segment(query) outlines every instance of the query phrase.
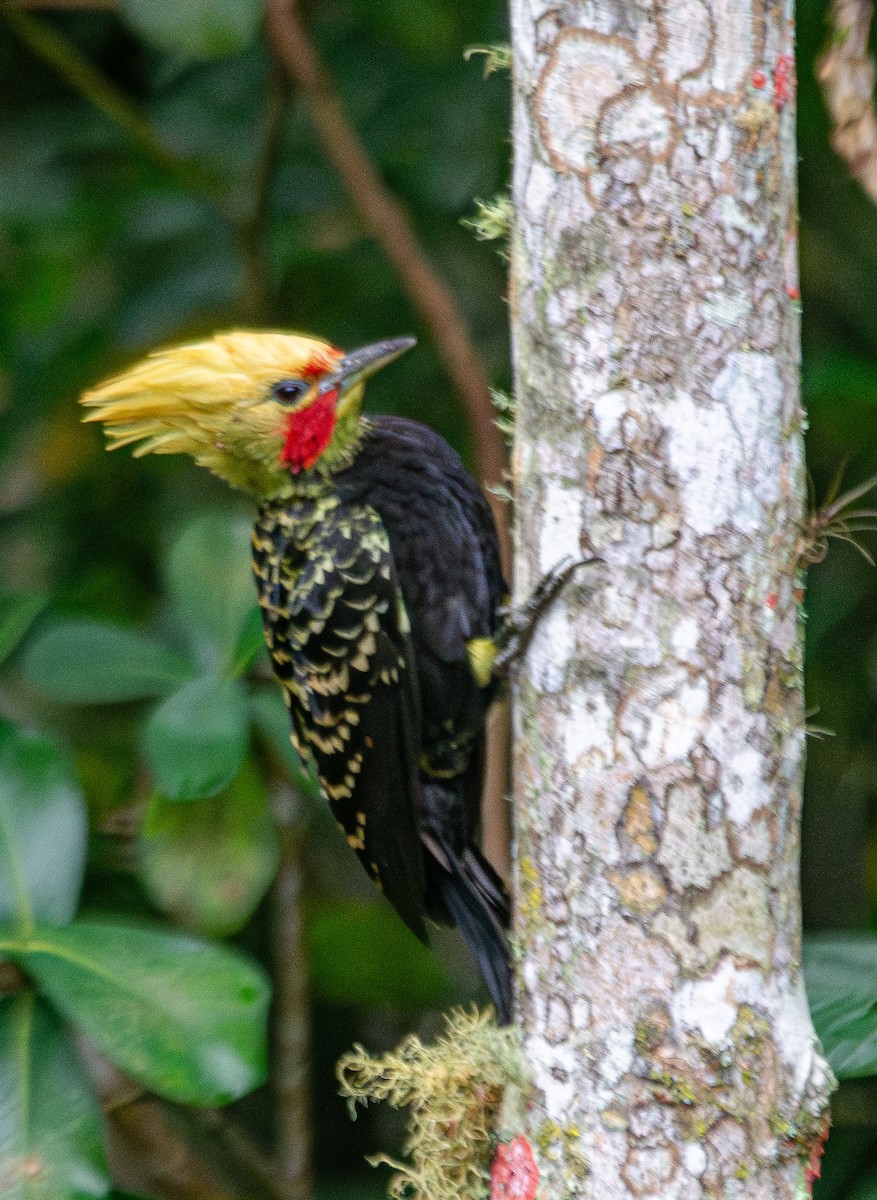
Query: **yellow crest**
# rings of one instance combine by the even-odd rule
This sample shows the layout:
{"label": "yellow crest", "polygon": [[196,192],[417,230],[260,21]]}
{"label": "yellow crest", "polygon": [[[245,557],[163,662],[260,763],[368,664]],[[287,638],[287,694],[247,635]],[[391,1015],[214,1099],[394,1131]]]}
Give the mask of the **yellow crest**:
{"label": "yellow crest", "polygon": [[135,455],[187,453],[233,485],[267,495],[281,486],[286,476],[276,463],[282,441],[280,408],[271,398],[271,386],[281,379],[316,378],[332,369],[343,353],[327,343],[307,336],[272,332],[231,331],[204,341],[158,351],[121,374],[82,395],[82,404],[91,410],[83,420],[105,424],[110,450],[133,444]]}

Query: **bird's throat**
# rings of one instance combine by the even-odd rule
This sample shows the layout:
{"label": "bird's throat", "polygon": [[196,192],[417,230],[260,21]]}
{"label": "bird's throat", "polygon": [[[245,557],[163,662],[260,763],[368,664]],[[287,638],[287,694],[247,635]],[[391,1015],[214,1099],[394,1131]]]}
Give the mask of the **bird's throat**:
{"label": "bird's throat", "polygon": [[318,396],[316,400],[305,408],[291,412],[286,416],[284,424],[284,444],[280,460],[293,474],[310,469],[322,455],[331,442],[337,421],[336,406],[338,391],[330,391]]}

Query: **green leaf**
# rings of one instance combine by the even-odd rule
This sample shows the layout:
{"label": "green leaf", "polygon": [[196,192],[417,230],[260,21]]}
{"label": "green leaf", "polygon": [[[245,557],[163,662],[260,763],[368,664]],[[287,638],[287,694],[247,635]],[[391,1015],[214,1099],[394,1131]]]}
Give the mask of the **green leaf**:
{"label": "green leaf", "polygon": [[0,722],[0,919],[25,932],[35,920],[61,925],[73,920],[83,877],[87,844],[87,819],[85,805],[69,763],[50,739],[42,734],[21,732],[6,722]]}
{"label": "green leaf", "polygon": [[222,511],[211,511],[200,515],[186,525],[172,546],[165,565],[166,582],[179,620],[185,629],[194,655],[203,668],[219,673],[235,666],[240,656],[239,645],[247,630],[252,635],[256,594],[250,564],[250,521]]}
{"label": "green leaf", "polygon": [[109,1195],[110,1181],[103,1144],[102,1116],[79,1060],[52,1012],[28,991],[0,1001],[0,1192],[5,1200],[82,1200]]}
{"label": "green leaf", "polygon": [[254,663],[261,653],[267,652],[261,612],[256,604],[244,619],[244,623],[232,656],[232,673],[237,676],[243,675]]}
{"label": "green leaf", "polygon": [[278,843],[269,813],[265,788],[257,770],[247,761],[243,769],[228,788],[215,797],[186,804],[173,803],[159,796],[153,798],[142,832],[139,848],[141,875],[151,899],[180,924],[213,936],[225,936],[240,929],[253,913],[273,879],[278,863]]}
{"label": "green leaf", "polygon": [[831,1068],[839,1079],[877,1074],[877,937],[850,934],[811,936],[805,939],[803,960],[806,985],[813,1021]]}
{"label": "green leaf", "polygon": [[188,0],[184,3],[170,3],[165,0],[121,0],[120,6],[123,17],[144,40],[160,49],[189,58],[202,59],[229,55],[244,49],[255,40],[263,16],[264,0]]}
{"label": "green leaf", "polygon": [[333,901],[317,906],[309,912],[308,933],[309,971],[314,992],[328,1002],[404,1008],[439,1006],[454,998],[455,992],[437,957],[416,939],[386,905]]}
{"label": "green leaf", "polygon": [[283,700],[280,687],[274,686],[253,692],[250,697],[251,718],[256,728],[282,763],[295,787],[306,794],[315,797],[319,795],[319,787],[312,765],[304,766],[290,739],[290,715]]}
{"label": "green leaf", "polygon": [[248,745],[247,695],[241,683],[233,679],[205,676],[192,681],[166,699],[152,714],[144,732],[144,745],[158,792],[172,800],[191,800],[215,795],[230,784],[241,769]]}
{"label": "green leaf", "polygon": [[192,671],[185,660],[143,634],[123,627],[86,619],[68,619],[57,622],[34,643],[25,659],[24,675],[30,683],[57,701],[75,704],[99,704],[136,700],[163,695],[192,675]]}
{"label": "green leaf", "polygon": [[46,606],[47,598],[40,595],[21,597],[6,596],[0,599],[0,662],[4,661],[14,650],[25,635],[35,619]]}
{"label": "green leaf", "polygon": [[270,987],[260,969],[230,950],[174,933],[93,922],[80,922],[61,929],[41,928],[31,938],[0,934],[0,951],[33,978],[65,1018],[81,1028],[107,1057],[149,1089],[166,1099],[209,1106],[227,1103],[251,1090],[264,1080],[266,1072],[266,1018]]}

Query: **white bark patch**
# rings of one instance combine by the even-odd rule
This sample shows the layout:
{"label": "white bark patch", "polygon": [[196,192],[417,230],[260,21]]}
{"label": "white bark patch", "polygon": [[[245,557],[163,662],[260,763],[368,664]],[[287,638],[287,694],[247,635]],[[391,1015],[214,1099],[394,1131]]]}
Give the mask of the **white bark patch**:
{"label": "white bark patch", "polygon": [[712,18],[715,31],[715,41],[713,47],[713,61],[710,79],[712,87],[723,92],[734,92],[743,85],[754,50],[754,23],[751,0],[712,0]]}
{"label": "white bark patch", "polygon": [[531,1068],[534,1086],[538,1087],[544,1097],[545,1112],[549,1119],[565,1124],[577,1086],[578,1068],[577,1054],[569,1044],[553,1046],[544,1038],[534,1037],[527,1040],[525,1044],[527,1060]]}
{"label": "white bark patch", "polygon": [[620,438],[620,422],[628,408],[629,402],[628,393],[623,389],[615,389],[593,397],[593,416],[597,423],[601,445],[611,451],[621,449],[623,444]]}
{"label": "white bark patch", "polygon": [[769,785],[763,775],[763,758],[754,748],[746,748],[729,757],[727,768],[724,774],[724,794],[728,815],[734,822],[741,826],[749,822],[755,811],[769,804],[771,795]]}
{"label": "white bark patch", "polygon": [[693,1177],[700,1178],[706,1170],[708,1160],[706,1152],[699,1142],[687,1142],[683,1144],[682,1153],[683,1162],[686,1169]]}
{"label": "white bark patch", "polygon": [[598,682],[575,689],[571,694],[568,712],[564,719],[563,739],[566,761],[579,770],[595,767],[606,767],[611,764],[614,755],[613,712],[604,690]]}
{"label": "white bark patch", "polygon": [[620,43],[584,30],[571,29],[565,31],[556,41],[554,58],[543,82],[539,108],[543,122],[543,136],[557,164],[579,173],[586,173],[593,164],[598,120],[604,104],[628,85],[644,83],[643,71],[631,49]]}
{"label": "white bark patch", "polygon": [[618,728],[625,738],[627,747],[645,767],[655,767],[664,762],[682,760],[692,750],[699,733],[701,724],[709,702],[707,683],[701,679],[690,683],[686,681],[673,681],[665,685],[669,692],[659,699],[647,693],[635,695],[624,710]]}
{"label": "white bark patch", "polygon": [[662,5],[661,22],[666,42],[659,58],[664,76],[668,81],[679,82],[683,77],[703,71],[708,60],[711,41],[711,21],[708,7],[704,0],[679,0],[674,4]]}
{"label": "white bark patch", "polygon": [[599,144],[602,152],[619,154],[626,150],[653,158],[662,157],[668,150],[671,144],[673,128],[670,115],[666,105],[647,89],[642,89],[633,93],[626,91],[606,104],[599,126]]}
{"label": "white bark patch", "polygon": [[543,575],[567,558],[577,558],[581,557],[582,499],[575,487],[548,479],[545,486],[540,565],[540,571]]}
{"label": "white bark patch", "polygon": [[541,620],[534,635],[530,650],[535,664],[534,680],[541,689],[549,693],[559,692],[564,686],[569,662],[575,650],[575,630],[560,596]]}
{"label": "white bark patch", "polygon": [[777,1019],[778,1044],[785,1061],[793,1071],[797,1087],[803,1089],[818,1059],[819,1043],[810,1025],[808,1003],[802,977],[798,975],[795,986],[785,993]]}
{"label": "white bark patch", "polygon": [[678,658],[686,663],[694,661],[700,633],[700,628],[696,619],[692,617],[683,617],[673,629],[671,636],[671,645]]}
{"label": "white bark patch", "polygon": [[782,401],[783,387],[775,361],[765,353],[735,352],[713,383],[711,405],[697,405],[691,395],[678,393],[666,416],[669,458],[681,482],[688,522],[698,535],[713,533],[728,521],[748,529],[760,519],[764,504],[777,503],[781,482],[776,472],[768,469],[764,459]]}
{"label": "white bark patch", "polygon": [[680,988],[673,1002],[673,1013],[675,1021],[685,1029],[696,1030],[705,1041],[713,1047],[722,1047],[737,1018],[738,1002],[730,989],[737,973],[735,966],[729,959],[723,959],[712,974],[701,979],[684,983]]}

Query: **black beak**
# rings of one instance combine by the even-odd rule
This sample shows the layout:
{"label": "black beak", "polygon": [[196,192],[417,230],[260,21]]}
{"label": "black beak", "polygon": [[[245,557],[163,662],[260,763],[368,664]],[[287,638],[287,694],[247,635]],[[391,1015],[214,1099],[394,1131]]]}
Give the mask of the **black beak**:
{"label": "black beak", "polygon": [[367,345],[345,355],[336,370],[322,381],[318,390],[320,394],[333,390],[347,390],[353,385],[364,381],[383,367],[393,361],[416,344],[415,337],[399,337]]}

